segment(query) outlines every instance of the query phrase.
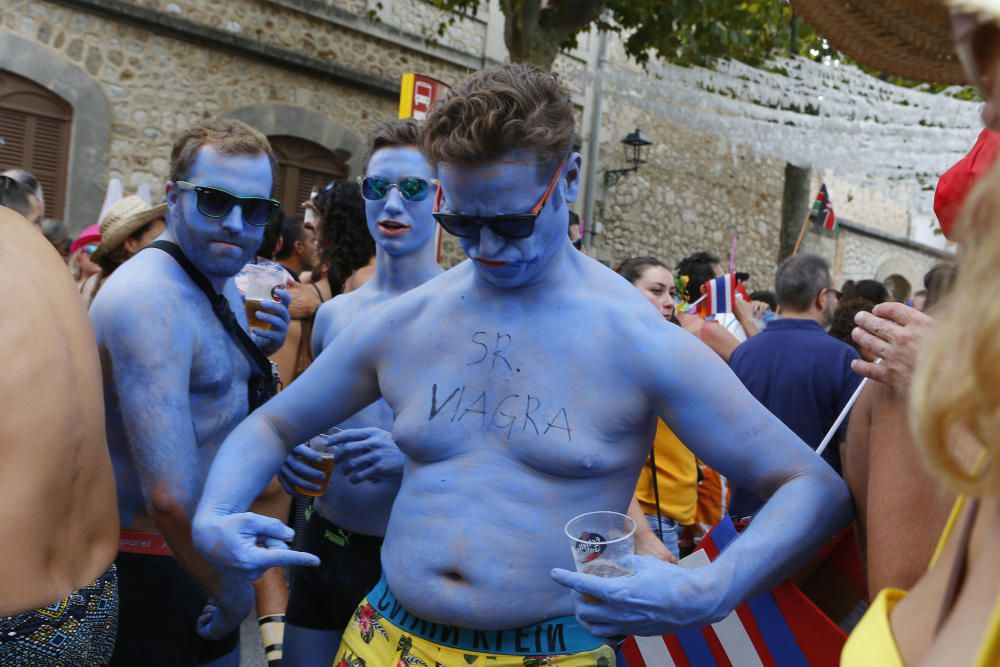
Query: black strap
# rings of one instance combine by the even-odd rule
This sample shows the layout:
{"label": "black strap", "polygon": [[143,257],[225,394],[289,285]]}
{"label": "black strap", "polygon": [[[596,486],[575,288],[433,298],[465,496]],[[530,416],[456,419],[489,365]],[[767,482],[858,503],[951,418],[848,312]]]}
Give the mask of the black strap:
{"label": "black strap", "polygon": [[227,300],[224,296],[216,292],[209,281],[190,261],[184,254],[179,246],[169,241],[157,240],[146,247],[158,249],[170,255],[185,271],[196,285],[203,291],[208,299],[217,318],[233,339],[238,342],[252,362],[266,375],[270,377],[272,370],[271,362],[257,346],[246,332],[240,325]]}
{"label": "black strap", "polygon": [[651,472],[655,505],[656,511],[658,530],[658,536],[662,542],[663,536],[663,521],[661,512],[655,456],[655,438],[654,444],[650,451]]}

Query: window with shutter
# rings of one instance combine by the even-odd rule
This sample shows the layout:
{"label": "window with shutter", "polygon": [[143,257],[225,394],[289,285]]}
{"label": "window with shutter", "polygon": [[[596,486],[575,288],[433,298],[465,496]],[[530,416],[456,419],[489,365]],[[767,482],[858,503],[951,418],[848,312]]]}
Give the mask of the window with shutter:
{"label": "window with shutter", "polygon": [[45,216],[61,220],[64,213],[72,108],[68,103],[47,89],[30,80],[0,69],[0,137],[5,143],[0,147],[0,171],[12,168],[23,168],[35,175],[42,185],[45,197]]}
{"label": "window with shutter", "polygon": [[282,210],[287,215],[300,215],[302,211],[300,204],[307,199],[315,186],[321,186],[331,181],[348,178],[347,156],[339,156],[320,145],[301,138],[283,135],[268,136],[279,165],[275,195],[282,203]]}

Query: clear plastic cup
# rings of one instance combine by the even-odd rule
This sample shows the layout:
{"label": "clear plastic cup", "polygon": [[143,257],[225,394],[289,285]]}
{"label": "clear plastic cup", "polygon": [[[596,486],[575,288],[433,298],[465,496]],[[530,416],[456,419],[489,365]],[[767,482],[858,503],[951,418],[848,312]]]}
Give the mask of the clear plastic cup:
{"label": "clear plastic cup", "polygon": [[329,484],[335,464],[335,457],[333,449],[327,443],[326,436],[343,430],[336,427],[334,427],[328,431],[318,436],[311,438],[307,443],[309,448],[320,455],[320,459],[316,462],[299,457],[305,464],[324,473],[324,478],[315,482],[321,486],[318,490],[309,489],[296,485],[292,486],[294,490],[304,496],[319,497],[324,495]]}
{"label": "clear plastic cup", "polygon": [[276,290],[284,286],[286,282],[286,274],[281,271],[258,265],[252,265],[245,267],[248,280],[247,289],[245,297],[245,307],[249,326],[265,330],[271,330],[271,324],[258,319],[256,313],[262,310],[260,304],[264,301],[280,301]]}
{"label": "clear plastic cup", "polygon": [[570,520],[565,527],[565,532],[570,541],[577,572],[607,578],[630,576],[635,573],[634,558],[634,536],[636,529],[636,522],[625,514],[609,511],[598,511],[582,514]]}

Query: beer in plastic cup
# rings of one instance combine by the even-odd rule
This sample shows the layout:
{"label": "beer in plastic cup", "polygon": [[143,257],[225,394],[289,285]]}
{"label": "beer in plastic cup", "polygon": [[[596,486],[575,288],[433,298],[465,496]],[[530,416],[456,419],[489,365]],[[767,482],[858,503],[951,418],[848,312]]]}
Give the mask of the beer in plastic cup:
{"label": "beer in plastic cup", "polygon": [[250,265],[245,268],[248,279],[248,284],[245,299],[245,309],[249,326],[265,330],[271,330],[271,324],[262,320],[257,319],[256,313],[262,310],[261,301],[280,301],[277,290],[286,284],[286,274],[282,271],[258,265]]}
{"label": "beer in plastic cup", "polygon": [[[635,573],[634,558],[634,536],[636,529],[636,522],[626,515],[610,511],[598,511],[582,514],[570,520],[565,527],[565,533],[570,539],[576,570],[581,573],[607,578],[630,576]],[[595,601],[589,596],[585,596],[590,601]]]}
{"label": "beer in plastic cup", "polygon": [[307,465],[324,473],[324,478],[316,481],[320,486],[319,490],[306,489],[298,485],[293,485],[293,489],[304,496],[317,497],[324,495],[329,483],[335,463],[333,449],[327,445],[326,436],[344,430],[334,427],[327,432],[311,439],[307,443],[310,448],[321,456],[320,460],[316,462],[299,457]]}

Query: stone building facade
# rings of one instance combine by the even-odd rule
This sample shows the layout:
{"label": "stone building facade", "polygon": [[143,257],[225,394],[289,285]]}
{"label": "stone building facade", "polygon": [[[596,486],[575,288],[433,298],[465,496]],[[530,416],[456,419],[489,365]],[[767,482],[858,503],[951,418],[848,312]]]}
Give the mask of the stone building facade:
{"label": "stone building facade", "polygon": [[[476,17],[450,16],[421,0],[233,0],[223,3],[200,0],[8,0],[0,6],[0,132],[4,131],[3,73],[32,82],[72,110],[65,156],[64,207],[47,214],[66,221],[73,232],[96,222],[109,178],[120,178],[128,194],[145,183],[153,193],[162,193],[173,135],[199,118],[215,114],[241,118],[282,143],[304,151],[295,168],[303,180],[333,173],[353,177],[359,173],[366,133],[379,121],[397,115],[400,74],[413,70],[453,84],[468,72],[506,59],[499,2],[487,0]],[[619,38],[605,39],[593,32],[579,38],[577,48],[560,55],[554,66],[576,102],[584,156],[598,159],[573,209],[585,214],[589,252],[611,266],[631,254],[654,254],[671,263],[698,249],[728,257],[732,236],[738,236],[737,268],[751,273],[754,288],[768,287],[780,253],[788,156],[781,149],[782,139],[761,139],[757,129],[733,131],[734,118],[775,111],[794,113],[766,96],[769,83],[736,68],[720,73],[686,70],[657,63],[645,70],[626,59]],[[912,242],[911,201],[866,185],[863,173],[843,177],[854,193],[845,209],[859,224],[879,231],[833,244],[811,232],[805,246],[828,254],[839,278],[866,278],[895,257],[906,258],[918,274],[942,252]],[[613,185],[605,184],[604,171],[625,166],[620,139],[639,126],[654,141],[648,162]],[[973,124],[964,120],[952,128],[936,169],[938,174],[973,144]],[[832,190],[845,165],[817,162],[814,176],[823,172]],[[453,239],[444,238],[441,263],[450,266],[463,258]],[[800,121],[757,119],[765,131]],[[963,106],[948,116],[966,118],[975,112]],[[438,23],[456,19],[432,42]]]}

